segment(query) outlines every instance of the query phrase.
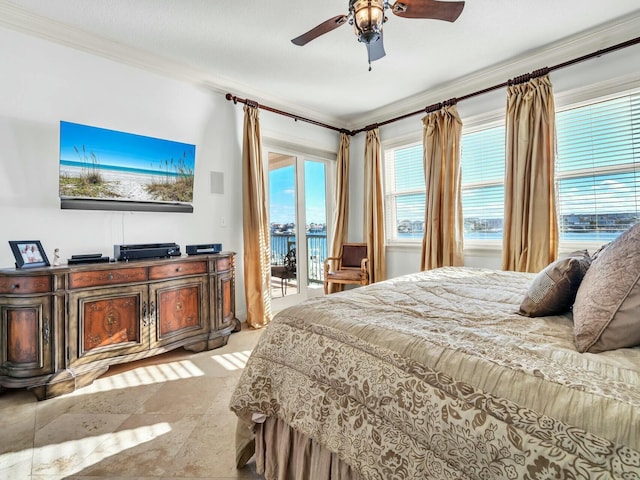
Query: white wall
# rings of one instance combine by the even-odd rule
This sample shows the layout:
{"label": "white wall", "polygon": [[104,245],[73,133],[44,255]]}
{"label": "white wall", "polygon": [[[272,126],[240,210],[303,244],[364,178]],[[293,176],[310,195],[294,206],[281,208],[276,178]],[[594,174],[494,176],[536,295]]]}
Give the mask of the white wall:
{"label": "white wall", "polygon": [[[640,46],[636,45],[604,56],[554,71],[551,76],[557,108],[617,93],[640,88]],[[349,241],[360,241],[362,237],[364,186],[364,132],[351,140],[351,163]],[[486,121],[496,120],[503,116],[506,103],[506,90],[502,89],[462,101],[457,106],[465,128],[473,127]],[[387,276],[392,278],[400,275],[420,271],[421,245],[387,245]],[[410,142],[422,140],[422,114],[380,127],[380,135],[384,150],[386,144],[402,141]],[[466,244],[465,249],[465,266],[501,269],[501,247],[497,244],[492,246],[472,245]],[[463,91],[448,91],[440,98],[434,98],[431,103],[409,107],[404,113],[416,111],[430,104],[473,93],[464,89]],[[510,77],[486,78],[487,83],[477,89],[486,88],[542,66],[538,65],[531,68],[515,71]],[[561,246],[560,254],[587,247],[591,252],[601,245],[575,244]]]}
{"label": "white wall", "polygon": [[[0,268],[13,267],[14,259],[7,242],[11,240],[40,240],[51,261],[55,247],[59,249],[63,262],[73,254],[96,253],[113,256],[113,245],[127,243],[176,242],[184,249],[187,244],[221,242],[224,249],[237,251],[237,308],[239,317],[244,320],[245,312],[242,254],[242,202],[241,159],[243,114],[242,107],[226,100],[222,94],[182,81],[175,80],[23,34],[0,28],[0,171]],[[196,159],[193,213],[168,213],[61,210],[58,194],[59,124],[61,120],[182,142],[196,144]],[[261,110],[262,134],[310,147],[336,152],[338,137],[335,133],[273,114]],[[210,171],[224,172],[224,194],[210,194]]]}

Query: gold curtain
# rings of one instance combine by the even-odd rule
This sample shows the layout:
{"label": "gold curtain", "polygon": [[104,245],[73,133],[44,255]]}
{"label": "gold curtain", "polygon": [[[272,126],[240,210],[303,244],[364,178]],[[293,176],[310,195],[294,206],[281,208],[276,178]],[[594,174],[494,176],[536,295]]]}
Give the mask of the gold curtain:
{"label": "gold curtain", "polygon": [[370,274],[370,283],[378,282],[386,279],[386,259],[384,225],[384,202],[382,190],[381,148],[379,137],[379,128],[367,131],[366,137],[364,165],[365,183],[365,203],[364,234],[368,249]]}
{"label": "gold curtain", "polygon": [[426,188],[425,219],[421,265],[422,271],[445,266],[460,266],[464,265],[463,246],[463,223],[461,191],[460,145],[462,124],[457,111],[457,107],[453,104],[423,117],[423,141],[425,184]]}
{"label": "gold curtain", "polygon": [[555,205],[555,117],[553,91],[550,78],[546,75],[521,84],[508,86],[506,138],[505,206],[502,266],[504,270],[539,272],[556,258],[558,246],[558,229]]}
{"label": "gold curtain", "polygon": [[243,226],[244,248],[244,277],[247,314],[247,323],[252,328],[260,328],[268,325],[271,320],[270,269],[269,257],[270,253],[269,232],[266,204],[266,193],[264,172],[261,143],[261,138],[258,108],[246,105],[244,109],[243,152]]}
{"label": "gold curtain", "polygon": [[[337,157],[336,174],[335,203],[335,209],[333,221],[333,233],[331,245],[330,256],[335,257],[339,257],[343,243],[347,242],[348,236],[349,196],[349,156],[350,138],[346,133],[341,133],[338,153]],[[340,290],[340,285],[331,283],[328,286],[330,294]]]}

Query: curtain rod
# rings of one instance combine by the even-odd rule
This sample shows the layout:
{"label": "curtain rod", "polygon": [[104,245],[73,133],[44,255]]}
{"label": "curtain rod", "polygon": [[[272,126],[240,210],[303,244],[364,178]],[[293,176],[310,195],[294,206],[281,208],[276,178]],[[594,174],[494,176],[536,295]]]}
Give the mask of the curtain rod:
{"label": "curtain rod", "polygon": [[502,88],[512,85],[525,82],[559,69],[593,58],[597,57],[640,43],[640,37],[635,38],[589,54],[549,67],[542,68],[531,73],[520,76],[497,85],[492,86],[457,98],[454,98],[443,103],[439,103],[428,106],[425,108],[396,117],[377,124],[373,124],[357,130],[351,131],[351,135],[353,135],[395,122],[422,113],[430,113],[438,110],[444,106],[449,105]]}
{"label": "curtain rod", "polygon": [[438,110],[446,106],[453,105],[461,101],[512,85],[526,82],[530,80],[547,74],[553,71],[613,52],[640,43],[640,36],[582,56],[550,67],[545,67],[523,75],[516,77],[505,82],[470,93],[460,97],[450,99],[443,102],[434,104],[413,112],[407,113],[379,123],[375,123],[356,130],[350,130],[336,127],[263,105],[258,104],[257,102],[237,97],[229,93],[226,94],[225,98],[236,103],[238,102],[292,118],[297,121],[299,120],[353,136],[357,134],[390,124],[403,119],[423,113],[430,113]]}
{"label": "curtain rod", "polygon": [[233,101],[235,105],[239,102],[252,107],[258,108],[291,118],[297,121],[299,120],[339,132],[341,133],[352,134],[348,129],[340,128],[296,115],[288,112],[279,110],[268,106],[259,104],[256,102],[248,99],[244,99],[231,94],[232,93],[227,93],[225,96],[226,100]]}

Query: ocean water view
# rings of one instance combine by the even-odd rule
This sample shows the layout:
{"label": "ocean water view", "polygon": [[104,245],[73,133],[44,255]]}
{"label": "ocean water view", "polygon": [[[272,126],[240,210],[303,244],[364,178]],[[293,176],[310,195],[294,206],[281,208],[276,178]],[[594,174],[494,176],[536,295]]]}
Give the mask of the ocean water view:
{"label": "ocean water view", "polygon": [[[612,231],[566,232],[561,232],[560,239],[564,241],[575,241],[606,242],[612,241],[620,235],[624,230],[614,232]],[[464,240],[500,240],[504,237],[502,231],[492,232],[464,232]],[[423,238],[423,231],[417,231],[413,232],[397,232],[397,239],[412,239],[416,240]]]}
{"label": "ocean water view", "polygon": [[[325,232],[317,233],[313,233],[307,232],[307,250],[310,264],[323,262],[328,254],[327,236]],[[273,264],[281,264],[287,252],[296,246],[296,236],[292,234],[271,234],[271,251]],[[595,232],[569,232],[561,233],[561,240],[569,241],[601,242],[605,243],[616,239],[624,230],[614,232],[609,231]],[[466,232],[464,236],[465,240],[502,240],[502,231],[497,232]],[[423,231],[418,232],[398,232],[397,238],[405,240],[421,240],[423,236]]]}
{"label": "ocean water view", "polygon": [[179,172],[154,169],[146,169],[127,166],[111,165],[101,164],[95,165],[77,161],[65,160],[60,159],[61,174],[66,172],[65,167],[69,167],[69,172],[79,169],[85,169],[109,172],[114,172],[131,173],[145,175],[172,177],[179,177],[183,175]]}
{"label": "ocean water view", "polygon": [[[312,283],[321,283],[323,279],[323,263],[328,254],[328,243],[325,231],[319,232],[306,231],[307,253],[307,280]],[[271,249],[271,265],[282,265],[287,253],[296,247],[298,239],[295,233],[290,232],[284,233],[272,233],[270,237]],[[624,230],[616,231],[561,232],[561,241],[571,242],[580,241],[605,244],[618,237]],[[464,239],[468,241],[475,240],[488,240],[501,241],[503,231],[477,232],[465,232]],[[397,232],[397,239],[412,240],[418,244],[423,236],[422,230],[412,232]]]}
{"label": "ocean water view", "polygon": [[[307,252],[307,266],[308,268],[307,277],[310,282],[317,283],[322,281],[323,275],[323,263],[328,254],[326,232],[306,232]],[[271,247],[271,265],[283,265],[286,254],[291,250],[296,247],[297,238],[295,234],[272,234],[270,239]]]}

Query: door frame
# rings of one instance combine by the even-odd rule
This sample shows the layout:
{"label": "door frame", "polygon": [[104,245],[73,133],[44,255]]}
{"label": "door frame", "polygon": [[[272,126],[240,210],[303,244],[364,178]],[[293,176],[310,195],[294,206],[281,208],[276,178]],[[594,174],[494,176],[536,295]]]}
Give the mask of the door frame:
{"label": "door frame", "polygon": [[[296,214],[297,268],[298,274],[297,278],[298,290],[296,294],[292,294],[277,298],[271,298],[272,308],[274,313],[289,306],[297,304],[310,297],[323,295],[323,288],[308,288],[307,279],[301,277],[300,272],[308,272],[306,230],[299,227],[306,224],[306,219],[304,187],[304,164],[306,160],[322,162],[325,166],[325,206],[326,210],[327,254],[329,254],[329,243],[332,237],[333,223],[332,213],[334,209],[334,200],[336,160],[337,153],[302,145],[298,145],[275,139],[263,139],[263,160],[266,172],[269,172],[269,154],[271,153],[293,157],[295,164]],[[269,190],[269,179],[267,174],[266,183],[266,197],[267,205],[270,205]],[[301,242],[302,237],[305,241]]]}

